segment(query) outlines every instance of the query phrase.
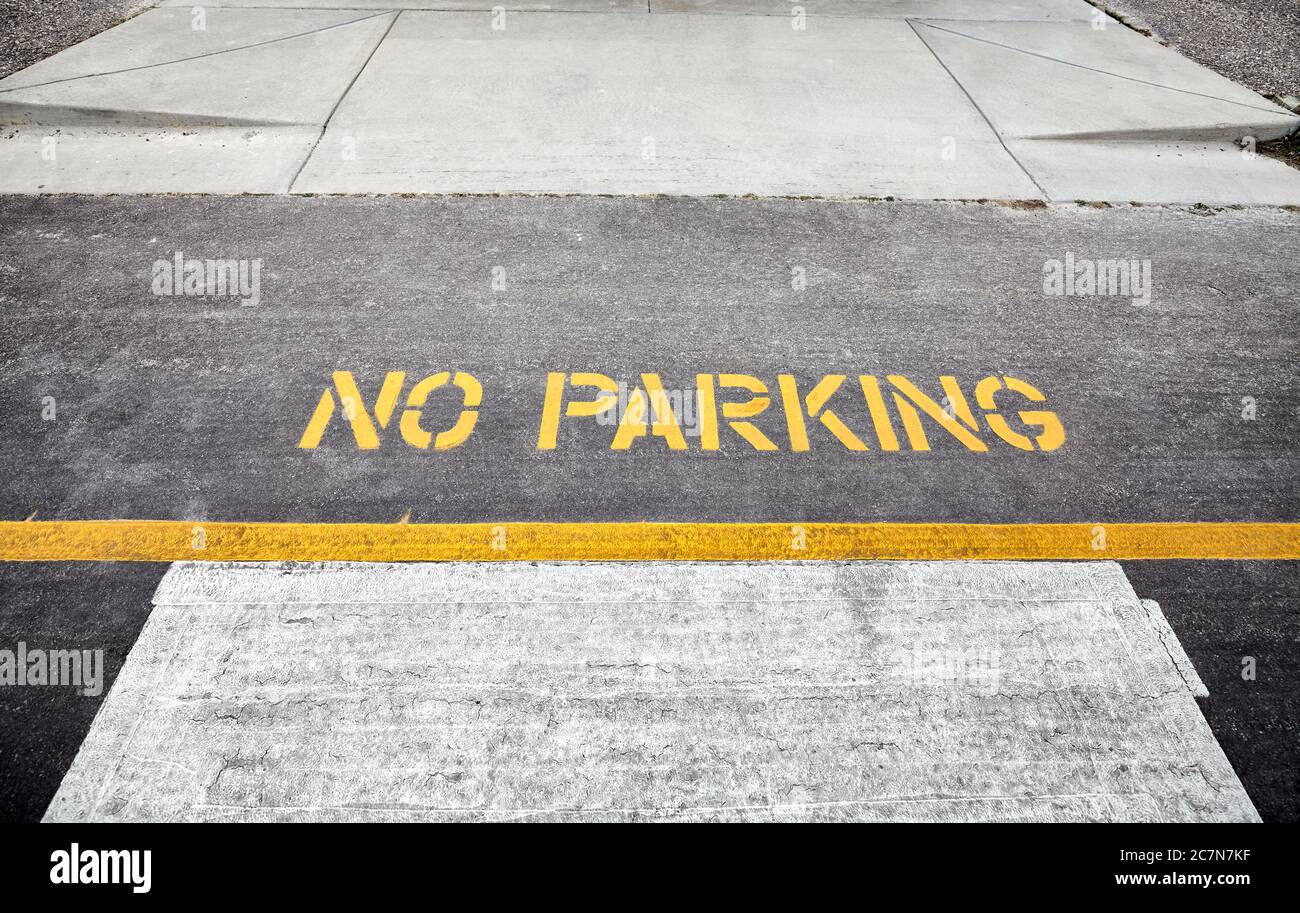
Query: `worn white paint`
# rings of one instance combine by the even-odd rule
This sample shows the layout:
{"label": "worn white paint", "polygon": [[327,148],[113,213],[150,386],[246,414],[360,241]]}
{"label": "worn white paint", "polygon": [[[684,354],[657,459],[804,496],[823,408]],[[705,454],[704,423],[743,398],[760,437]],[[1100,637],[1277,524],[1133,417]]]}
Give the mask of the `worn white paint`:
{"label": "worn white paint", "polygon": [[1257,820],[1253,807],[1216,742],[1174,660],[1158,608],[1140,603],[1115,563],[826,563],[618,563],[378,565],[173,565],[155,597],[155,609],[47,814],[47,820],[491,820],[516,819],[929,820]]}
{"label": "worn white paint", "polygon": [[1141,603],[1146,612],[1153,631],[1161,642],[1188,689],[1197,698],[1209,697],[1209,692],[1183,648],[1175,633],[1165,617],[1159,605],[1155,601],[1143,599]]}

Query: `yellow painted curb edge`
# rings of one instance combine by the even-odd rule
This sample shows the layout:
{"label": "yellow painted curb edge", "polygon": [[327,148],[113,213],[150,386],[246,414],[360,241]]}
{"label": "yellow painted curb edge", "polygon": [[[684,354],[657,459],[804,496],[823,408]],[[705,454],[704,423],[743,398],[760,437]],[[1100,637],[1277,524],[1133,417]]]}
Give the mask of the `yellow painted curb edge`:
{"label": "yellow painted curb edge", "polygon": [[109,561],[393,561],[717,560],[721,561],[886,559],[897,560],[989,560],[1300,559],[1300,523],[1209,522],[968,524],[964,523],[535,523],[528,522],[439,524],[194,522],[136,520],[0,521],[0,561],[104,560]]}

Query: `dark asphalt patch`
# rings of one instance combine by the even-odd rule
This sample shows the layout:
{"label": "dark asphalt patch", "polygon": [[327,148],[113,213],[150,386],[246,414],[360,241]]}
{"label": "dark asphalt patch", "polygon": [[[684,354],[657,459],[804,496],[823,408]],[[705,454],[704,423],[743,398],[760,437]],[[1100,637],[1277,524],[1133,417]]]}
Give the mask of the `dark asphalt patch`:
{"label": "dark asphalt patch", "polygon": [[103,693],[88,697],[69,686],[0,686],[0,822],[39,821],[77,751],[150,612],[152,595],[165,571],[166,565],[71,562],[67,563],[0,564],[0,649],[14,651],[21,640],[30,648],[49,650],[103,650],[105,673]]}
{"label": "dark asphalt patch", "polygon": [[[1199,703],[1215,735],[1265,822],[1300,822],[1300,565],[1294,562],[1161,562],[1123,562],[1123,567],[1139,597],[1157,600],[1210,693]],[[1243,678],[1247,658],[1253,659],[1254,680]]]}

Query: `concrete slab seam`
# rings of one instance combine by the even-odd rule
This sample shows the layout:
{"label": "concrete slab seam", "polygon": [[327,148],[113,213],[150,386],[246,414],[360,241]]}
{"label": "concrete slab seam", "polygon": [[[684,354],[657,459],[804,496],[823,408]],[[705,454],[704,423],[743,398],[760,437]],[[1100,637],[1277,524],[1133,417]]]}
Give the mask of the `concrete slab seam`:
{"label": "concrete slab seam", "polygon": [[194,61],[256,48],[304,37],[391,14],[394,10],[385,10],[343,22],[233,48],[226,48],[188,57],[108,71],[85,74],[26,85],[0,88],[0,94],[27,90],[93,78],[117,75]]}
{"label": "concrete slab seam", "polygon": [[1080,64],[984,38],[967,34],[938,26],[927,20],[916,20],[935,30],[1051,62],[1111,77],[1181,94],[1199,97],[1273,114],[1286,113],[1282,110],[1251,105],[1241,102],[1212,95],[1178,88]]}
{"label": "concrete slab seam", "polygon": [[962,92],[970,103],[985,122],[1004,150],[1038,190],[1043,200],[1050,200],[1051,196],[1008,146],[1000,132],[972,95],[951,70],[948,65],[916,28],[916,24],[911,18],[906,20],[913,32]]}
{"label": "concrete slab seam", "polygon": [[294,185],[310,160],[315,153],[329,126],[330,122],[347,96],[378,50],[391,32],[394,26],[401,17],[403,10],[387,10],[383,15],[394,14],[392,20],[356,73],[349,82],[340,95],[321,126],[318,136],[289,182],[286,192],[292,193]]}

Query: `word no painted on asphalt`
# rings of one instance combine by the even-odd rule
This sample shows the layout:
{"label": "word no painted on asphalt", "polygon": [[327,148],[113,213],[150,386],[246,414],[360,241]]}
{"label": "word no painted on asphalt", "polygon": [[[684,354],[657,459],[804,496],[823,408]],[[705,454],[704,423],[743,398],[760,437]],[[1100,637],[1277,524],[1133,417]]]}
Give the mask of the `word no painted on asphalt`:
{"label": "word no painted on asphalt", "polygon": [[[993,373],[968,386],[970,397],[953,375],[940,376],[929,394],[903,375],[828,375],[802,388],[792,374],[776,374],[774,386],[749,374],[696,374],[693,390],[668,390],[657,373],[643,373],[634,387],[603,374],[591,372],[550,372],[545,379],[535,444],[538,451],[557,450],[561,425],[587,423],[608,427],[609,450],[627,451],[656,442],[671,451],[717,451],[726,446],[762,452],[806,452],[823,445],[857,451],[930,451],[932,434],[948,435],[973,453],[1008,446],[1019,451],[1054,451],[1064,444],[1067,432],[1057,415],[1045,408],[1048,396],[1024,379]],[[483,383],[465,371],[442,371],[420,379],[406,393],[396,432],[405,444],[416,449],[450,450],[470,442],[484,398]],[[406,372],[389,372],[369,405],[350,371],[336,371],[323,391],[299,441],[298,448],[317,449],[332,425],[346,423],[359,450],[378,450],[406,389]],[[424,412],[434,395],[450,397],[461,408],[455,420],[437,428],[426,427]]]}

